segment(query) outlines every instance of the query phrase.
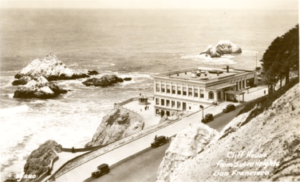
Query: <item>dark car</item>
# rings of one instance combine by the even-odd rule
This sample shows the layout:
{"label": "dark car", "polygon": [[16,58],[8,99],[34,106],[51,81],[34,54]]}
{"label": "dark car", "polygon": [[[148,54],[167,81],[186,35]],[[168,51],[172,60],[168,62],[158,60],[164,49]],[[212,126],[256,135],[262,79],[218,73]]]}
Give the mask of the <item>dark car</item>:
{"label": "dark car", "polygon": [[167,138],[164,136],[158,136],[160,137],[155,137],[154,141],[155,142],[151,143],[151,147],[154,148],[155,148],[164,144],[168,142]]}
{"label": "dark car", "polygon": [[102,164],[98,166],[96,171],[92,172],[92,177],[97,178],[101,176],[110,172],[109,166],[106,164]]}
{"label": "dark car", "polygon": [[203,123],[207,123],[214,120],[213,114],[207,113],[209,114],[206,114],[204,118],[202,120]]}
{"label": "dark car", "polygon": [[229,106],[228,104],[224,110],[223,108],[223,113],[227,113],[232,111],[235,110],[235,106],[233,104],[229,104]]}

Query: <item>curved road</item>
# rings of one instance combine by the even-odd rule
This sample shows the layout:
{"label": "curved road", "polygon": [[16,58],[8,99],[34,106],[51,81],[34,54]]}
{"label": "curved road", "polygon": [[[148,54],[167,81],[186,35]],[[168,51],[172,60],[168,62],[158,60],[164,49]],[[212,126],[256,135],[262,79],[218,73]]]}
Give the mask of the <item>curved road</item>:
{"label": "curved road", "polygon": [[[134,155],[112,167],[110,173],[107,174],[98,178],[88,178],[83,182],[142,182],[154,182],[156,179],[156,174],[159,166],[164,156],[166,150],[170,144],[169,143],[154,149],[150,148],[143,151],[135,155]],[[229,113],[223,114],[215,118],[214,120],[206,124],[209,126],[217,130],[217,131],[221,131],[224,127],[226,125],[233,119],[244,106],[241,106],[234,111]],[[91,172],[97,168],[95,166],[95,169],[91,169]]]}

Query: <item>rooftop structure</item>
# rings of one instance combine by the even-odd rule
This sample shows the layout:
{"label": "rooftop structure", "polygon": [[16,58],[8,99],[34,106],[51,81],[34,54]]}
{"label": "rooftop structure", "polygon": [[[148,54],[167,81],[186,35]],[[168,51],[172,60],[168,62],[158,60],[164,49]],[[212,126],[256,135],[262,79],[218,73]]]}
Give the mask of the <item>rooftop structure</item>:
{"label": "rooftop structure", "polygon": [[154,76],[154,91],[156,112],[158,113],[170,115],[174,111],[181,111],[188,110],[193,111],[199,109],[200,105],[206,105],[214,102],[231,101],[235,102],[239,101],[243,101],[244,90],[253,86],[256,84],[256,72],[252,70],[233,69],[228,66],[222,69],[218,68],[198,67],[165,73]]}

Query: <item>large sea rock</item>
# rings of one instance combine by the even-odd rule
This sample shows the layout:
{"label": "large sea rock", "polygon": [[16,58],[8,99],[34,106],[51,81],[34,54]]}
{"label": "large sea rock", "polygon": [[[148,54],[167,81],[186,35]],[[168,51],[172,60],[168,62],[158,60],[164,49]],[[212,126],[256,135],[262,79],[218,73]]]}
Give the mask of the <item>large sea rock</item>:
{"label": "large sea rock", "polygon": [[[99,78],[95,77],[94,78],[90,78],[82,82],[84,85],[89,86],[102,86],[102,87],[114,85],[116,83],[125,81],[121,78],[116,76],[117,75],[112,74],[110,75],[103,75],[103,76]],[[127,77],[126,79],[128,79]]]}
{"label": "large sea rock", "polygon": [[97,71],[88,71],[84,72],[79,71],[69,68],[61,61],[54,55],[51,54],[46,56],[46,57],[42,59],[38,58],[34,60],[25,67],[18,73],[15,76],[16,79],[19,79],[19,81],[14,81],[12,85],[25,84],[27,79],[27,82],[29,77],[37,77],[41,76],[45,77],[48,81],[55,80],[74,79],[81,78],[85,78],[98,73]]}
{"label": "large sea rock", "polygon": [[114,142],[123,138],[131,135],[142,130],[143,128],[144,123],[142,118],[138,114],[131,111],[125,110],[122,108],[115,108],[112,110],[106,115],[102,118],[102,122],[101,123],[98,127],[91,141],[86,144],[85,147],[93,147],[108,144]]}
{"label": "large sea rock", "polygon": [[208,55],[211,57],[219,57],[225,54],[235,54],[242,53],[242,49],[236,44],[233,43],[229,41],[219,41],[216,45],[212,46],[213,45],[210,45],[204,50],[199,54],[203,54]]}
{"label": "large sea rock", "polygon": [[42,76],[38,76],[40,77],[30,78],[32,79],[25,84],[26,85],[19,86],[17,90],[14,93],[14,98],[33,98],[46,99],[55,97],[61,94],[67,93],[67,90],[61,88],[55,84],[53,83],[48,82],[48,80]]}

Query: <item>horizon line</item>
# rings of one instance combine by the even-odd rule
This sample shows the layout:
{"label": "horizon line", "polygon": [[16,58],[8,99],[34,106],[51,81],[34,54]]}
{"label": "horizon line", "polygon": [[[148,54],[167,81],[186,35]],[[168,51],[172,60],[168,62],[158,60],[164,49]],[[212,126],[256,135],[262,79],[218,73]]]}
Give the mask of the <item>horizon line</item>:
{"label": "horizon line", "polygon": [[289,10],[297,10],[298,12],[299,8],[298,7],[294,8],[276,8],[272,9],[260,8],[253,8],[255,7],[249,8],[239,8],[235,7],[229,8],[219,8],[197,7],[191,8],[187,7],[183,8],[179,8],[173,7],[174,8],[163,7],[159,8],[149,7],[132,7],[128,8],[120,7],[79,7],[0,7],[0,9],[86,9],[95,10],[99,9],[106,10],[143,10],[147,9],[152,10],[204,10],[202,9],[209,10],[260,10],[269,11],[284,10],[288,11]]}

